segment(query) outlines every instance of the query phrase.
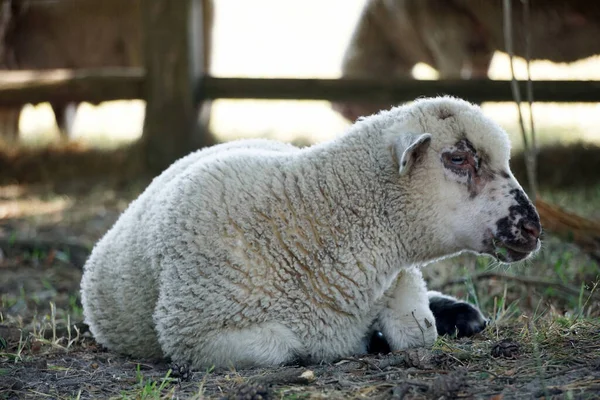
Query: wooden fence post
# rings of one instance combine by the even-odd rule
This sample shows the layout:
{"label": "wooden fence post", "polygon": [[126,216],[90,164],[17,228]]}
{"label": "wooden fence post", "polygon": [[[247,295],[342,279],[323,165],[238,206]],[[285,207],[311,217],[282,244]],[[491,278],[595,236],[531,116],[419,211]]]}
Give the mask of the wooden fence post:
{"label": "wooden fence post", "polygon": [[198,125],[198,107],[194,97],[194,90],[204,73],[203,14],[202,0],[144,0],[142,4],[142,20],[146,77],[145,87],[146,109],[142,139],[149,168],[155,172],[161,171],[178,158],[196,149],[212,143],[212,137]]}

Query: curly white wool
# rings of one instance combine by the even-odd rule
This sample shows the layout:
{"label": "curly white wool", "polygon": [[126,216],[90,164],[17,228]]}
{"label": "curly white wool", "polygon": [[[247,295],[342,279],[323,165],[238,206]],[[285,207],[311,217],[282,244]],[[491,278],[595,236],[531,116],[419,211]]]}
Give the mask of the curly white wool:
{"label": "curly white wool", "polygon": [[193,367],[275,365],[296,360],[329,360],[365,351],[367,335],[374,329],[383,331],[393,350],[432,344],[437,336],[433,315],[429,309],[427,291],[419,267],[431,261],[463,251],[488,252],[486,238],[515,200],[498,192],[521,188],[511,175],[501,182],[491,179],[475,194],[460,177],[453,177],[440,163],[440,153],[466,139],[483,157],[489,171],[509,174],[509,143],[505,132],[481,113],[478,107],[456,98],[423,99],[364,119],[353,125],[348,132],[333,141],[302,149],[268,140],[236,141],[193,153],[172,165],[135,200],[92,252],[81,283],[85,319],[97,341],[114,350],[135,356],[150,357],[170,356],[175,362],[190,362]]}

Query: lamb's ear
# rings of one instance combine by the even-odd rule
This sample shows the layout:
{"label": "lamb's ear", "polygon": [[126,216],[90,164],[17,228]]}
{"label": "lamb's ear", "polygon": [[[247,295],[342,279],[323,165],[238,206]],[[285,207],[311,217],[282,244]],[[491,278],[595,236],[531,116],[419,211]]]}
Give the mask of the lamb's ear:
{"label": "lamb's ear", "polygon": [[410,169],[419,155],[427,149],[431,140],[431,134],[425,133],[421,134],[405,134],[399,135],[395,142],[393,147],[394,157],[398,160],[399,168],[399,173],[401,176],[407,174]]}

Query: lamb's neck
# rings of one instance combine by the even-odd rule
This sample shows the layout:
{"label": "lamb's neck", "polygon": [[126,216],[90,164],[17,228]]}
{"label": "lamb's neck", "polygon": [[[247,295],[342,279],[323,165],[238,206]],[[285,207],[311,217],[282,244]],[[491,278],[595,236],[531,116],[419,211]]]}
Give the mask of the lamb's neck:
{"label": "lamb's neck", "polygon": [[323,197],[331,205],[347,214],[361,219],[372,218],[375,211],[379,206],[382,200],[381,195],[382,188],[375,168],[373,155],[371,149],[349,140],[340,140],[321,147],[316,147],[309,156],[309,169],[315,172],[313,178]]}
{"label": "lamb's neck", "polygon": [[386,191],[387,195],[387,212],[389,216],[389,225],[392,231],[396,233],[400,257],[406,265],[426,265],[438,259],[454,254],[459,249],[447,249],[439,234],[439,216],[435,214],[441,210],[432,202],[432,198],[425,193],[420,185],[413,187],[408,186],[400,188],[390,182]]}
{"label": "lamb's neck", "polygon": [[384,259],[389,258],[391,264],[398,265],[397,249],[402,248],[397,244],[398,236],[392,229],[386,211],[387,196],[385,182],[390,171],[382,170],[377,158],[379,154],[376,146],[353,140],[342,140],[313,148],[308,155],[308,165],[303,170],[302,175],[312,192],[316,193],[320,200],[314,204],[314,214],[322,222],[337,229],[335,237],[339,240],[338,244],[342,249],[346,246],[356,249],[362,248],[369,252],[368,258]]}
{"label": "lamb's neck", "polygon": [[388,148],[377,133],[351,132],[348,135],[326,145],[316,147],[311,155],[311,169],[316,172],[314,180],[327,203],[334,211],[327,223],[337,226],[344,227],[352,232],[360,232],[360,240],[365,247],[371,250],[382,263],[381,268],[391,271],[410,265],[424,265],[436,259],[448,256],[449,252],[441,246],[435,244],[440,241],[434,238],[436,219],[432,212],[434,205],[429,203],[431,199],[422,196],[422,188],[412,188],[406,178],[400,178],[398,172],[391,159],[391,154]]}

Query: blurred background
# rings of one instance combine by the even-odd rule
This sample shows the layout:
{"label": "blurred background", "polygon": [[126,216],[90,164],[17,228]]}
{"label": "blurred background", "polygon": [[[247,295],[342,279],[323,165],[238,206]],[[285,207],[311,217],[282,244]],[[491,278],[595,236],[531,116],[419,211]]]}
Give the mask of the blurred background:
{"label": "blurred background", "polygon": [[[276,0],[217,0],[214,9],[213,49],[210,66],[211,75],[225,77],[339,78],[342,73],[342,59],[365,3],[365,0],[314,0],[281,2]],[[269,137],[289,141],[297,140],[316,142],[330,139],[344,130],[350,122],[333,111],[328,101],[218,100],[213,105],[210,127],[218,139],[223,141],[243,137]],[[136,140],[141,136],[144,116],[144,102],[140,101],[113,101],[95,105],[84,102],[77,109],[72,128],[72,139],[94,146],[102,147],[113,146]],[[535,104],[535,114],[541,142],[546,143],[570,143],[578,141],[597,143],[600,139],[600,104]],[[57,140],[59,133],[51,107],[47,102],[36,105],[26,105],[20,118],[21,141],[26,146],[41,146]],[[600,80],[600,57],[584,55],[580,60],[566,64],[557,64],[547,60],[534,60],[531,69],[532,78],[538,80]],[[483,108],[487,114],[502,124],[513,137],[513,146],[521,146],[516,107],[510,103],[485,103]],[[509,56],[499,51],[494,53],[488,76],[492,79],[511,79]],[[438,79],[439,73],[426,63],[417,63],[412,71],[416,79]],[[526,78],[524,58],[517,58],[515,69],[516,75],[521,79]]]}

